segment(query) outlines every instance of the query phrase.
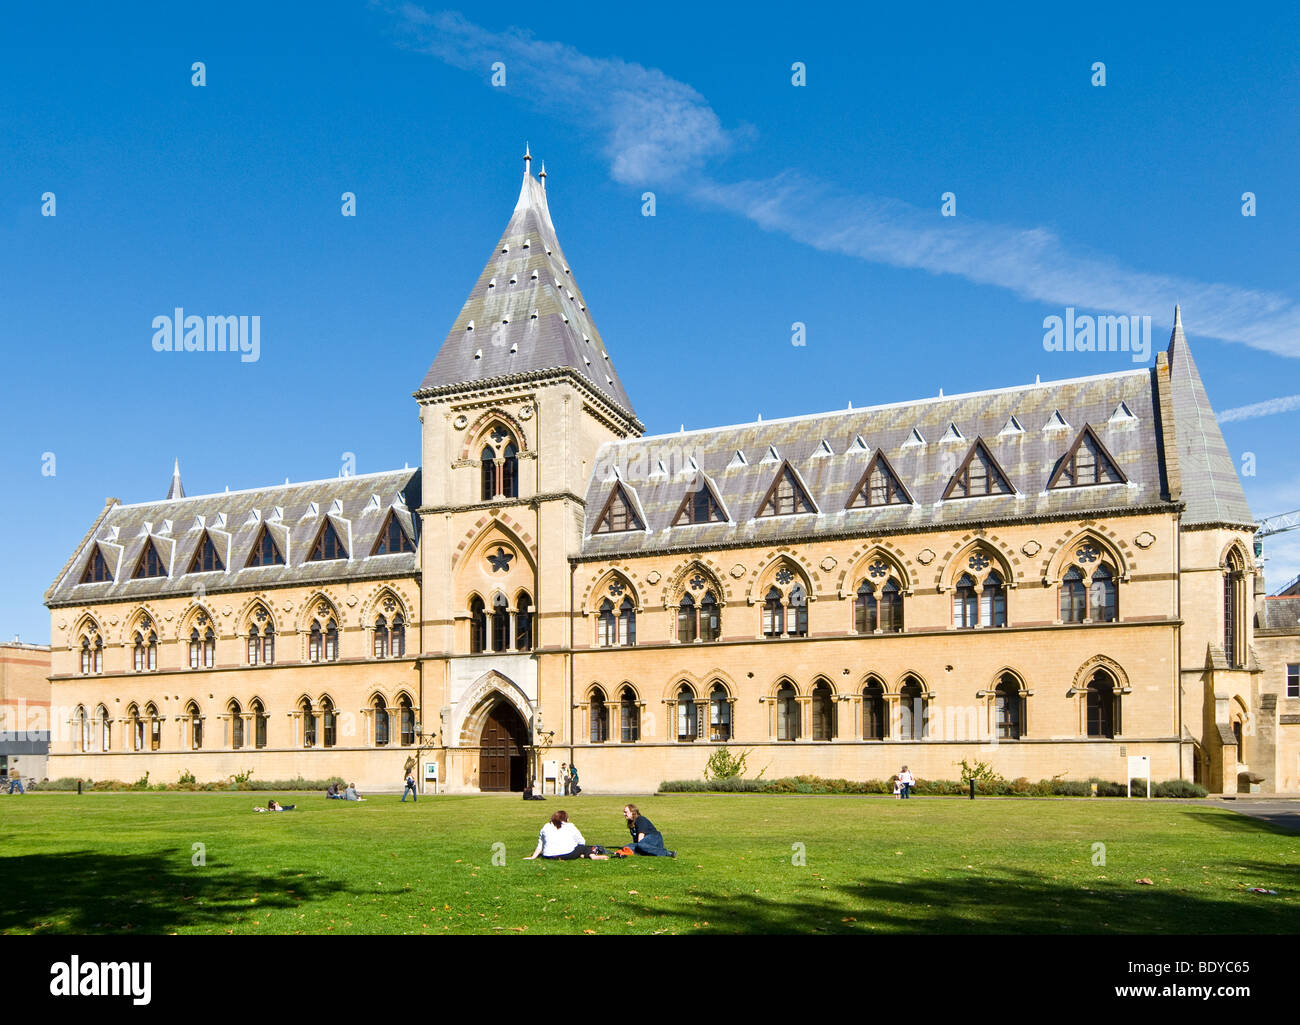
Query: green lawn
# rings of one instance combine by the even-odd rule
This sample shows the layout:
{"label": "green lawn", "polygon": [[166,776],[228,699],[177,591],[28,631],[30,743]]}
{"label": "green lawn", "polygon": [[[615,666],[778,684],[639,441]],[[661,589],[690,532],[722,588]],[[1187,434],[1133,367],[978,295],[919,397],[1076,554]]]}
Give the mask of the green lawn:
{"label": "green lawn", "polygon": [[[1217,808],[1165,801],[882,799],[736,795],[674,795],[638,800],[679,858],[565,862],[526,862],[545,817],[564,806],[589,841],[613,845],[626,837],[620,798],[590,796],[531,804],[508,797],[441,796],[401,805],[396,796],[378,796],[362,804],[327,801],[320,795],[291,795],[298,812],[254,815],[265,793],[37,794],[0,800],[0,933],[661,933],[727,932],[924,933],[1026,932],[1295,933],[1300,923],[1300,836]],[[205,844],[206,865],[191,864],[195,843]],[[1105,866],[1093,866],[1095,843],[1105,843]],[[505,844],[505,865],[492,864],[495,843]],[[1276,897],[1250,893],[1255,885],[1279,891]]]}

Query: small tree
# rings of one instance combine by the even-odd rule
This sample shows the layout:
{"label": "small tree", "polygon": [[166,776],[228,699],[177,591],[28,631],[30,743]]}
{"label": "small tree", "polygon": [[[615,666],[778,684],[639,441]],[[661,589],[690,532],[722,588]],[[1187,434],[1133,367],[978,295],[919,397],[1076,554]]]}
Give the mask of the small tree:
{"label": "small tree", "polygon": [[747,750],[734,755],[724,746],[713,750],[706,764],[704,775],[706,780],[723,780],[743,777],[746,767],[748,754],[753,753]]}

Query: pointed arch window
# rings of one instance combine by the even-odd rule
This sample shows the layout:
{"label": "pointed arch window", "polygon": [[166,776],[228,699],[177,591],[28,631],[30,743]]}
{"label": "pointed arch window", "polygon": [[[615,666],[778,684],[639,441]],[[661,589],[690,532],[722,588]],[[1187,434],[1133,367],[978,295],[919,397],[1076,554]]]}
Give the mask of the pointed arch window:
{"label": "pointed arch window", "polygon": [[76,735],[79,742],[79,750],[84,753],[90,753],[92,742],[92,732],[91,721],[84,706],[78,706],[74,715],[74,726],[77,731]]}
{"label": "pointed arch window", "polygon": [[833,690],[826,681],[822,680],[817,683],[813,690],[811,703],[812,737],[813,741],[827,741],[834,740],[837,732],[836,709]]}
{"label": "pointed arch window", "polygon": [[138,559],[133,575],[133,579],[167,577],[166,563],[158,552],[154,539],[150,537],[146,539],[145,546]]}
{"label": "pointed arch window", "polygon": [[302,742],[304,748],[315,748],[317,740],[317,718],[311,700],[305,696],[301,701],[299,706],[302,720]]}
{"label": "pointed arch window", "polygon": [[415,744],[416,740],[415,720],[413,708],[410,697],[404,694],[399,699],[398,705],[399,715],[399,723],[401,738],[400,742],[402,746],[411,746]]}
{"label": "pointed arch window", "polygon": [[508,602],[504,594],[498,593],[493,599],[492,628],[492,651],[497,652],[506,652],[509,648],[509,619]]}
{"label": "pointed arch window", "polygon": [[349,555],[332,521],[327,518],[317,536],[307,560],[309,562],[320,561],[347,560]]}
{"label": "pointed arch window", "polygon": [[322,746],[326,748],[332,748],[336,745],[337,733],[337,716],[332,701],[328,698],[323,698],[320,705],[321,713],[321,724]]}
{"label": "pointed arch window", "polygon": [[796,741],[800,735],[800,711],[796,693],[793,685],[786,681],[779,688],[776,699],[777,723],[777,741]]}
{"label": "pointed arch window", "polygon": [[517,498],[519,488],[518,449],[514,436],[499,422],[490,428],[480,452],[480,480],[482,501],[489,501],[499,498]]}
{"label": "pointed arch window", "polygon": [[1094,673],[1086,687],[1086,716],[1087,736],[1092,737],[1113,739],[1119,730],[1120,699],[1113,680],[1104,670]]}
{"label": "pointed arch window", "polygon": [[97,544],[93,549],[80,580],[81,583],[90,583],[112,581],[113,578],[100,548]]}
{"label": "pointed arch window", "polygon": [[614,603],[606,597],[601,603],[598,620],[598,647],[610,647],[616,645],[618,628],[614,610]]}
{"label": "pointed arch window", "polygon": [[640,708],[633,690],[629,687],[624,687],[620,696],[620,739],[622,743],[634,743],[640,740]]}
{"label": "pointed arch window", "polygon": [[790,591],[788,600],[789,608],[789,636],[805,637],[808,632],[808,608],[807,597],[802,584],[796,584]]}
{"label": "pointed arch window", "polygon": [[149,733],[148,746],[150,751],[158,751],[161,746],[161,737],[162,721],[157,708],[152,702],[146,706],[145,713]]}
{"label": "pointed arch window", "polygon": [[157,634],[146,625],[134,633],[133,658],[133,665],[136,672],[152,671],[157,669]]}
{"label": "pointed arch window", "polygon": [[605,743],[608,738],[608,714],[603,690],[595,687],[590,696],[589,711],[590,743]]}
{"label": "pointed arch window", "polygon": [[187,704],[185,715],[189,725],[191,749],[197,751],[203,748],[203,720],[196,702],[192,701]]}
{"label": "pointed arch window", "polygon": [[402,553],[413,553],[415,549],[414,543],[408,535],[394,512],[390,509],[384,522],[377,536],[373,551],[375,555]]}
{"label": "pointed arch window", "polygon": [[389,654],[389,644],[390,638],[388,625],[386,617],[380,613],[376,620],[373,632],[373,656],[377,659],[387,658]]}
{"label": "pointed arch window", "polygon": [[489,446],[485,446],[480,454],[481,470],[481,497],[483,501],[489,501],[496,497],[497,492],[496,473],[496,451]]}
{"label": "pointed arch window", "polygon": [[308,658],[313,663],[338,661],[339,632],[336,622],[328,606],[322,604],[312,621],[309,633]]}
{"label": "pointed arch window", "polygon": [[241,706],[238,701],[232,701],[228,707],[231,731],[231,748],[235,750],[243,749],[244,744],[244,725]]}
{"label": "pointed arch window", "polygon": [[995,736],[1001,740],[1018,740],[1022,735],[1024,719],[1024,702],[1018,680],[1010,674],[1004,674],[995,689],[994,698]]}
{"label": "pointed arch window", "polygon": [[794,515],[804,513],[815,513],[816,509],[806,491],[800,482],[792,466],[787,462],[782,466],[764,498],[760,503],[756,516],[760,517]]}
{"label": "pointed arch window", "polygon": [[992,571],[985,578],[980,597],[980,625],[986,627],[1002,627],[1006,625],[1006,587],[999,573]]}
{"label": "pointed arch window", "polygon": [[1071,566],[1063,576],[1060,591],[1060,615],[1062,623],[1073,624],[1082,623],[1086,617],[1086,592],[1083,580],[1083,572],[1076,566]]}
{"label": "pointed arch window", "polygon": [[700,626],[699,635],[701,640],[705,642],[717,641],[721,636],[720,623],[720,606],[712,591],[708,590],[703,595],[700,606]]}
{"label": "pointed arch window", "polygon": [[947,485],[942,496],[944,500],[959,498],[1012,494],[1016,493],[1006,475],[982,439],[978,437]]}
{"label": "pointed arch window", "polygon": [[517,651],[533,651],[534,642],[533,629],[535,618],[531,598],[527,592],[520,592],[516,598],[516,610],[514,614],[514,646]]}
{"label": "pointed arch window", "polygon": [[518,450],[514,444],[510,443],[504,448],[502,463],[502,482],[501,493],[504,498],[518,498]]}
{"label": "pointed arch window", "polygon": [[1245,571],[1244,562],[1238,550],[1234,549],[1228,554],[1223,579],[1223,621],[1224,653],[1228,666],[1235,668],[1244,667],[1246,646],[1245,631]]}
{"label": "pointed arch window", "polygon": [[771,586],[767,592],[764,599],[762,624],[764,636],[770,638],[780,637],[784,633],[785,625],[785,613],[780,590],[775,586]]}
{"label": "pointed arch window", "polygon": [[390,634],[390,648],[391,656],[396,658],[405,656],[405,624],[404,617],[398,612],[394,616]]}
{"label": "pointed arch window", "polygon": [[862,694],[863,712],[863,740],[884,740],[888,734],[888,719],[883,687],[878,680],[872,679],[865,686]]}
{"label": "pointed arch window", "polygon": [[196,573],[224,571],[224,563],[209,534],[205,531],[189,567],[189,573]]}
{"label": "pointed arch window", "polygon": [[487,615],[483,600],[475,595],[470,602],[470,653],[482,653],[487,650]]}
{"label": "pointed arch window", "polygon": [[145,748],[145,727],[138,706],[133,703],[128,707],[127,714],[131,750],[135,752],[142,752]]}
{"label": "pointed arch window", "polygon": [[678,641],[682,643],[693,643],[698,635],[698,620],[696,604],[694,598],[689,592],[684,592],[681,598],[678,610]]}
{"label": "pointed arch window", "polygon": [[246,563],[247,567],[255,567],[275,565],[285,565],[285,559],[268,526],[263,524],[251,549]]}
{"label": "pointed arch window", "polygon": [[112,748],[112,735],[111,720],[106,706],[100,705],[96,711],[96,717],[99,723],[99,751],[108,753]]}
{"label": "pointed arch window", "polygon": [[274,663],[274,648],[275,634],[273,625],[263,610],[259,610],[257,618],[266,620],[264,625],[260,630],[256,622],[250,622],[247,643],[247,656],[249,665],[270,665]]}
{"label": "pointed arch window", "polygon": [[978,606],[974,579],[969,573],[963,573],[958,580],[954,589],[952,601],[953,626],[959,628],[974,628],[978,623]]}
{"label": "pointed arch window", "polygon": [[384,747],[389,745],[389,714],[384,699],[380,696],[376,696],[372,702],[374,741],[375,747]]}
{"label": "pointed arch window", "polygon": [[214,668],[215,650],[215,634],[210,626],[205,626],[202,631],[197,626],[191,629],[190,640],[190,669]]}
{"label": "pointed arch window", "polygon": [[677,741],[682,742],[692,742],[698,738],[698,712],[693,689],[687,684],[682,684],[676,696],[676,725]]}
{"label": "pointed arch window", "polygon": [[909,675],[900,689],[900,740],[921,740],[928,738],[928,702],[919,681]]}
{"label": "pointed arch window", "polygon": [[878,449],[873,455],[863,475],[850,493],[846,508],[860,508],[879,507],[896,504],[912,504],[912,498],[883,453]]}
{"label": "pointed arch window", "polygon": [[732,704],[726,688],[719,682],[715,682],[710,693],[709,704],[710,730],[710,740],[714,742],[729,742],[732,738]]}
{"label": "pointed arch window", "polygon": [[268,718],[264,706],[260,700],[254,700],[251,707],[254,729],[254,745],[256,749],[264,749],[267,745],[267,736]]}
{"label": "pointed arch window", "polygon": [[1089,588],[1089,617],[1095,622],[1116,622],[1118,618],[1118,591],[1114,573],[1108,565],[1102,564],[1093,573]]}
{"label": "pointed arch window", "polygon": [[103,673],[103,640],[97,633],[92,633],[83,636],[81,647],[81,675],[91,675]]}

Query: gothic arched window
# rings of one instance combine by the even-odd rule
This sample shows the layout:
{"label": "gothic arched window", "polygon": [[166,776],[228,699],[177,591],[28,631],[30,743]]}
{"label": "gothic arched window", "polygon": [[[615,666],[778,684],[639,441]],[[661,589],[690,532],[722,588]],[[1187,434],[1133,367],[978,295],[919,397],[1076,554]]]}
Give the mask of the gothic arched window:
{"label": "gothic arched window", "polygon": [[794,741],[800,737],[800,711],[795,689],[787,680],[779,688],[776,696],[777,726],[777,740],[782,741]]}
{"label": "gothic arched window", "polygon": [[1086,594],[1081,570],[1076,566],[1072,566],[1063,576],[1060,591],[1060,617],[1062,623],[1082,623],[1086,613]]}
{"label": "gothic arched window", "polygon": [[720,682],[715,682],[710,693],[709,707],[710,717],[710,741],[725,742],[732,740],[732,705],[726,689]]}
{"label": "gothic arched window", "polygon": [[692,595],[688,592],[682,595],[678,611],[678,641],[684,643],[691,643],[696,640],[698,623],[696,604]]}
{"label": "gothic arched window", "polygon": [[832,741],[836,735],[836,712],[833,692],[828,683],[824,680],[817,683],[813,690],[811,703],[812,737],[814,741]]}
{"label": "gothic arched window", "polygon": [[871,679],[865,687],[862,694],[863,710],[863,740],[884,740],[888,734],[888,720],[883,688],[879,680]]}
{"label": "gothic arched window", "polygon": [[470,602],[470,653],[483,653],[487,648],[487,617],[484,602],[480,597],[476,596]]}
{"label": "gothic arched window", "polygon": [[1011,674],[1003,674],[995,690],[994,698],[995,706],[995,730],[997,739],[1018,740],[1022,736],[1024,708],[1018,681]]}
{"label": "gothic arched window", "polygon": [[694,741],[698,735],[698,712],[693,689],[687,684],[682,684],[676,697],[677,739],[680,742]]}

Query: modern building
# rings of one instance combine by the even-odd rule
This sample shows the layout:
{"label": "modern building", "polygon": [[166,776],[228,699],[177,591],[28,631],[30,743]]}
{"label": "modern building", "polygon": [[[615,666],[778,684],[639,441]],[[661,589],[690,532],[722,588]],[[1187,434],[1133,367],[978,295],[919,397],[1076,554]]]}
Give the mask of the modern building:
{"label": "modern building", "polygon": [[1148,756],[1154,779],[1185,778],[1233,791],[1243,763],[1296,790],[1295,729],[1262,700],[1253,646],[1254,522],[1177,314],[1170,343],[1151,368],[648,437],[556,237],[542,175],[531,175],[528,161],[513,214],[416,392],[422,431],[421,468],[187,498],[176,474],[167,500],[124,504],[110,498],[50,587],[55,703],[69,712],[50,772],[99,778],[217,778],[252,768],[260,778],[345,776],[367,786],[397,785],[408,759],[450,791],[518,791],[550,761],[576,762],[590,791],[646,791],[665,779],[698,778],[718,745],[743,748],[766,774],[886,779],[906,762],[919,777],[957,778],[961,760],[988,762],[1004,776],[1125,779],[1131,757]]}
{"label": "modern building", "polygon": [[12,772],[25,778],[45,779],[50,739],[50,691],[51,654],[49,646],[23,643],[16,638],[12,643],[0,644],[0,778]]}

